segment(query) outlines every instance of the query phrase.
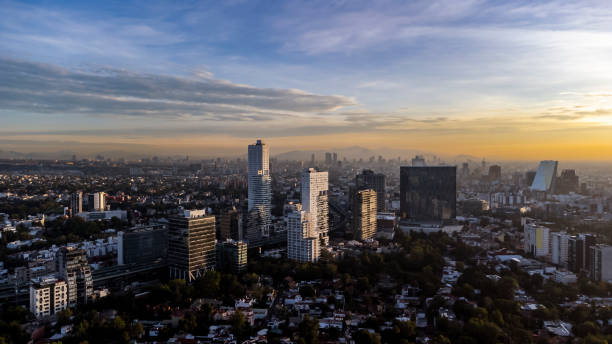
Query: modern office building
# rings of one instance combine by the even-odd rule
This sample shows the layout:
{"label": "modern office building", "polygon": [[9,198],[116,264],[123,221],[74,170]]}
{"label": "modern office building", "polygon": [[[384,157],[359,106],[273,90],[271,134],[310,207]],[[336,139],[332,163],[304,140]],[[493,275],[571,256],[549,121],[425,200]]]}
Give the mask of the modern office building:
{"label": "modern office building", "polygon": [[225,241],[217,243],[216,249],[217,259],[217,270],[231,272],[237,274],[246,271],[248,262],[247,253],[248,250],[247,243],[243,241],[235,241],[230,239]]}
{"label": "modern office building", "polygon": [[170,277],[172,279],[183,279],[190,282],[203,275],[206,271],[214,269],[216,256],[215,249],[215,217],[211,215],[207,215],[204,210],[184,210],[182,213],[169,219],[168,237],[168,262]]}
{"label": "modern office building", "polygon": [[301,186],[302,209],[312,215],[311,221],[314,229],[318,235],[322,246],[327,246],[329,241],[328,233],[329,229],[328,187],[328,172],[318,172],[313,168],[309,168],[302,173]]}
{"label": "modern office building", "polygon": [[592,261],[591,254],[591,247],[597,244],[596,237],[590,234],[582,234],[570,237],[568,240],[568,268],[569,270],[577,273],[583,271],[590,271]]}
{"label": "modern office building", "polygon": [[287,222],[287,257],[289,259],[301,262],[317,262],[320,256],[321,242],[318,232],[316,228],[313,214],[303,210],[296,210],[288,215]]}
{"label": "modern office building", "polygon": [[531,223],[526,223],[524,226],[524,252],[532,255],[536,257],[544,257],[550,254],[549,239],[550,241],[550,232],[549,228],[537,224]]}
{"label": "modern office building", "polygon": [[232,208],[227,210],[223,213],[217,216],[217,236],[220,241],[223,241],[227,239],[238,240],[242,240],[241,221],[241,215],[236,208]]}
{"label": "modern office building", "polygon": [[577,193],[580,191],[580,187],[579,178],[576,174],[575,170],[571,169],[566,169],[561,172],[561,174],[557,180],[556,188],[556,192],[560,194],[567,194],[571,192]]}
{"label": "modern office building", "polygon": [[446,220],[450,220],[456,217],[456,166],[431,166],[409,167],[403,166],[400,170],[400,204],[401,220],[405,221],[428,222],[442,222]]}
{"label": "modern office building", "polygon": [[377,194],[377,212],[384,212],[386,208],[386,196],[385,175],[380,173],[375,173],[370,170],[363,170],[361,174],[358,174],[355,178],[355,183],[356,191],[362,190],[371,189],[375,190]]}
{"label": "modern office building", "polygon": [[93,281],[91,269],[87,259],[86,251],[69,246],[61,249],[56,256],[57,262],[57,268],[58,276],[66,282],[67,288],[67,301],[69,307],[73,307],[79,304],[85,304],[89,302],[93,294]]}
{"label": "modern office building", "polygon": [[356,193],[352,208],[352,213],[353,219],[352,223],[353,227],[353,233],[355,233],[357,240],[364,240],[372,238],[375,236],[377,228],[377,192],[371,188],[366,190],[360,190]]}
{"label": "modern office building", "polygon": [[268,145],[262,142],[263,141],[258,139],[256,143],[248,146],[248,203],[249,223],[248,230],[255,233],[247,233],[247,239],[267,237],[270,233],[271,221],[271,215],[270,211],[271,203],[271,179],[269,165],[270,150]]}
{"label": "modern office building", "polygon": [[126,231],[122,231],[118,232],[118,265],[128,264],[136,264],[153,262],[159,259],[166,259],[168,248],[168,232],[166,227],[162,225],[153,225],[149,226],[140,226],[134,227]]}
{"label": "modern office building", "polygon": [[83,211],[83,195],[82,191],[78,191],[71,194],[70,199],[70,204],[71,216],[75,216]]}
{"label": "modern office building", "polygon": [[551,234],[551,259],[552,263],[560,266],[567,267],[568,265],[568,260],[569,240],[571,236],[564,232],[555,232]]}
{"label": "modern office building", "polygon": [[608,245],[598,244],[590,247],[590,256],[592,260],[590,266],[590,275],[593,280],[600,282],[612,282],[612,246]]}
{"label": "modern office building", "polygon": [[30,285],[30,310],[37,318],[52,315],[64,310],[68,307],[68,289],[65,281],[54,278],[44,278]]}
{"label": "modern office building", "polygon": [[541,161],[539,165],[538,169],[531,185],[531,190],[541,192],[555,192],[555,186],[557,177],[557,173],[558,161],[546,160],[548,161]]}

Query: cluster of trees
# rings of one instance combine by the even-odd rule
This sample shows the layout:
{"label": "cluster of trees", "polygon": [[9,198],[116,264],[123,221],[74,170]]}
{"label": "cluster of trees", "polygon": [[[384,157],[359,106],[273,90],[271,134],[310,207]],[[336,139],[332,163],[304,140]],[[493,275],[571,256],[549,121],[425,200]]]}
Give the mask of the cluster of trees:
{"label": "cluster of trees", "polygon": [[21,325],[32,318],[29,311],[20,306],[14,306],[6,304],[2,304],[0,307],[0,343],[26,343],[31,337],[22,329]]}
{"label": "cluster of trees", "polygon": [[4,200],[0,202],[0,209],[7,214],[13,219],[25,219],[27,215],[40,214],[63,213],[63,205],[52,199],[47,199],[45,200]]}

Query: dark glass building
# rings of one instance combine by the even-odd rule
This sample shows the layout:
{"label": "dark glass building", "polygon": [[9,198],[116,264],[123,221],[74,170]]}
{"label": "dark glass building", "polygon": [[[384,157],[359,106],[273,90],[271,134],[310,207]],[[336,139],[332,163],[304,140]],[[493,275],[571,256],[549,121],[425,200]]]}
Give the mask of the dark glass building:
{"label": "dark glass building", "polygon": [[429,166],[409,167],[403,166],[400,171],[400,208],[402,220],[430,222],[440,222],[456,218],[456,166]]}
{"label": "dark glass building", "polygon": [[128,264],[150,263],[158,259],[166,259],[168,247],[168,238],[167,229],[160,224],[155,226],[149,226],[135,227],[127,231],[118,233],[118,264]]}
{"label": "dark glass building", "polygon": [[370,170],[363,170],[362,173],[356,176],[355,181],[356,188],[354,195],[357,191],[364,190],[372,189],[376,191],[377,203],[377,212],[384,212],[386,207],[385,206],[386,193],[385,182],[385,175],[380,173],[375,173]]}

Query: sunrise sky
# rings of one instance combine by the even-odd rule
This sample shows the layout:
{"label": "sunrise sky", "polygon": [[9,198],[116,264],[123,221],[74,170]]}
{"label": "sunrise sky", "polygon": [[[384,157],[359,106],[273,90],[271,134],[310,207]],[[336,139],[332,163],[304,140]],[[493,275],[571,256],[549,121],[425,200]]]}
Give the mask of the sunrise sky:
{"label": "sunrise sky", "polygon": [[0,2],[0,149],[23,152],[67,150],[85,154],[101,151],[117,150],[153,154],[188,154],[192,156],[244,155],[247,144],[262,136],[276,152],[354,146],[414,149],[445,155],[467,154],[498,159],[547,159],[604,160],[612,158],[612,4],[606,1],[323,1],[214,1],[206,2],[104,1],[94,5],[83,2]]}

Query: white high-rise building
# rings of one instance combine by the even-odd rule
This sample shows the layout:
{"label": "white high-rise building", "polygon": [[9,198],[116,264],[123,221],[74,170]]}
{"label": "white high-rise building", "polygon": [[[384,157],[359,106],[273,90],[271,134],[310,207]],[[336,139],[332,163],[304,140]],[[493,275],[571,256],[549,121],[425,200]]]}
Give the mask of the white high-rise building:
{"label": "white high-rise building", "polygon": [[592,280],[599,281],[608,282],[612,281],[612,246],[603,244],[599,244],[590,247],[591,257],[590,272]]}
{"label": "white high-rise building", "polygon": [[549,228],[532,223],[526,223],[524,227],[524,253],[530,253],[535,256],[538,257],[548,256],[550,253],[549,239],[550,240]]}
{"label": "white high-rise building", "polygon": [[257,237],[268,236],[271,223],[270,206],[271,208],[271,179],[269,167],[269,159],[270,153],[269,146],[258,139],[256,143],[248,146],[248,211],[256,214],[258,218],[256,221],[258,225],[255,230],[259,231]]}
{"label": "white high-rise building", "polygon": [[302,177],[301,192],[302,206],[303,210],[311,213],[314,228],[318,234],[322,246],[327,246],[329,242],[328,232],[329,230],[328,211],[328,172],[318,172],[313,168],[309,168],[303,172]]}
{"label": "white high-rise building", "polygon": [[287,220],[287,258],[301,262],[315,262],[319,259],[320,253],[320,243],[319,234],[314,226],[314,218],[311,213],[301,210],[296,210],[289,214]]}
{"label": "white high-rise building", "polygon": [[553,264],[559,265],[564,267],[568,267],[568,240],[571,236],[565,232],[556,232],[551,234],[551,253],[552,255],[551,260]]}
{"label": "white high-rise building", "polygon": [[106,196],[105,192],[98,192],[93,194],[93,210],[96,211],[102,211],[106,210]]}

